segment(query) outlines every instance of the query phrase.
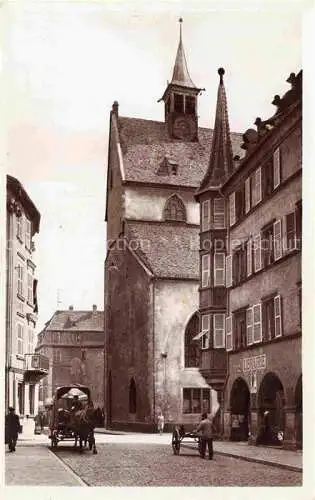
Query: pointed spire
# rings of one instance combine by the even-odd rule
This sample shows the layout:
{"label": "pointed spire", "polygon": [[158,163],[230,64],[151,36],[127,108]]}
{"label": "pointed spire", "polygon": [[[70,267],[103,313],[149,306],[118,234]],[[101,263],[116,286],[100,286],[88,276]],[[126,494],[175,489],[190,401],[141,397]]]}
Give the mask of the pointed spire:
{"label": "pointed spire", "polygon": [[180,29],[180,35],[176,58],[171,83],[172,84],[178,85],[191,88],[197,88],[192,81],[188,71],[186,59],[183,45],[182,40],[182,27],[183,19],[181,18],[179,19]]}
{"label": "pointed spire", "polygon": [[225,72],[223,68],[219,68],[218,71],[220,78],[217,97],[217,104],[215,122],[212,141],[210,157],[208,169],[199,189],[200,191],[208,187],[217,187],[221,185],[233,171],[233,158],[232,147],[229,124],[226,93],[223,80],[223,76]]}

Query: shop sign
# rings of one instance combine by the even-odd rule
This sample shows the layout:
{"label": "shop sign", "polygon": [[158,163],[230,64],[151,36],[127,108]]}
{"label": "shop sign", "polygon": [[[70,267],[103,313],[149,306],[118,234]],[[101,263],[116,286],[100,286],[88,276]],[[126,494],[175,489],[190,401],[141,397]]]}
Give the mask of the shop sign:
{"label": "shop sign", "polygon": [[247,372],[259,370],[264,370],[266,367],[266,356],[267,355],[263,354],[261,355],[255,356],[243,359],[243,373]]}

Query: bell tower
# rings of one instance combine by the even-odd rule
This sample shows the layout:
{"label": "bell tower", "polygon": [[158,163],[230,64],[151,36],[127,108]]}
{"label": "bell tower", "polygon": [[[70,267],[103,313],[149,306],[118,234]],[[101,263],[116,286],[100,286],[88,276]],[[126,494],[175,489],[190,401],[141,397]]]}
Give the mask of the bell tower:
{"label": "bell tower", "polygon": [[165,109],[165,122],[167,123],[170,136],[175,139],[189,142],[198,140],[198,127],[197,100],[198,96],[203,89],[197,88],[192,81],[188,71],[186,59],[182,39],[182,18],[179,19],[180,29],[180,38],[171,82],[167,84],[167,87],[162,97],[159,101],[164,101]]}

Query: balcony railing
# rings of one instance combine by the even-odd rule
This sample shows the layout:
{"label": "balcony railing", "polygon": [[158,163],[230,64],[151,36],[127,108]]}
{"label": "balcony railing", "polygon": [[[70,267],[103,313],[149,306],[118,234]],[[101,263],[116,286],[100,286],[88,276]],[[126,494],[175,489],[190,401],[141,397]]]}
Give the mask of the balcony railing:
{"label": "balcony railing", "polygon": [[38,376],[41,378],[48,374],[49,368],[49,359],[41,354],[36,353],[32,354],[24,354],[24,368],[26,376],[30,377],[34,377]]}

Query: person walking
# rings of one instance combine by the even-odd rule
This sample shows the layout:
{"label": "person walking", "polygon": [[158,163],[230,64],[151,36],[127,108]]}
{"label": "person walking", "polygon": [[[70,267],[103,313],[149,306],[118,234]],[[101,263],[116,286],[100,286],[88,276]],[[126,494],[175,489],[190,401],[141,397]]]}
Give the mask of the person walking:
{"label": "person walking", "polygon": [[10,453],[11,452],[15,452],[16,450],[16,443],[18,438],[18,434],[20,431],[20,423],[19,416],[15,413],[15,409],[13,407],[9,407],[9,413],[6,415],[5,420],[5,425],[6,441],[8,445]]}
{"label": "person walking", "polygon": [[207,413],[202,413],[201,421],[197,427],[196,432],[200,434],[200,441],[201,439],[200,448],[200,454],[201,458],[205,459],[206,455],[206,448],[208,447],[209,460],[213,460],[213,438],[212,419],[208,417]]}
{"label": "person walking", "polygon": [[157,418],[158,432],[159,430],[160,436],[163,433],[165,421],[164,416],[161,410],[160,413]]}

